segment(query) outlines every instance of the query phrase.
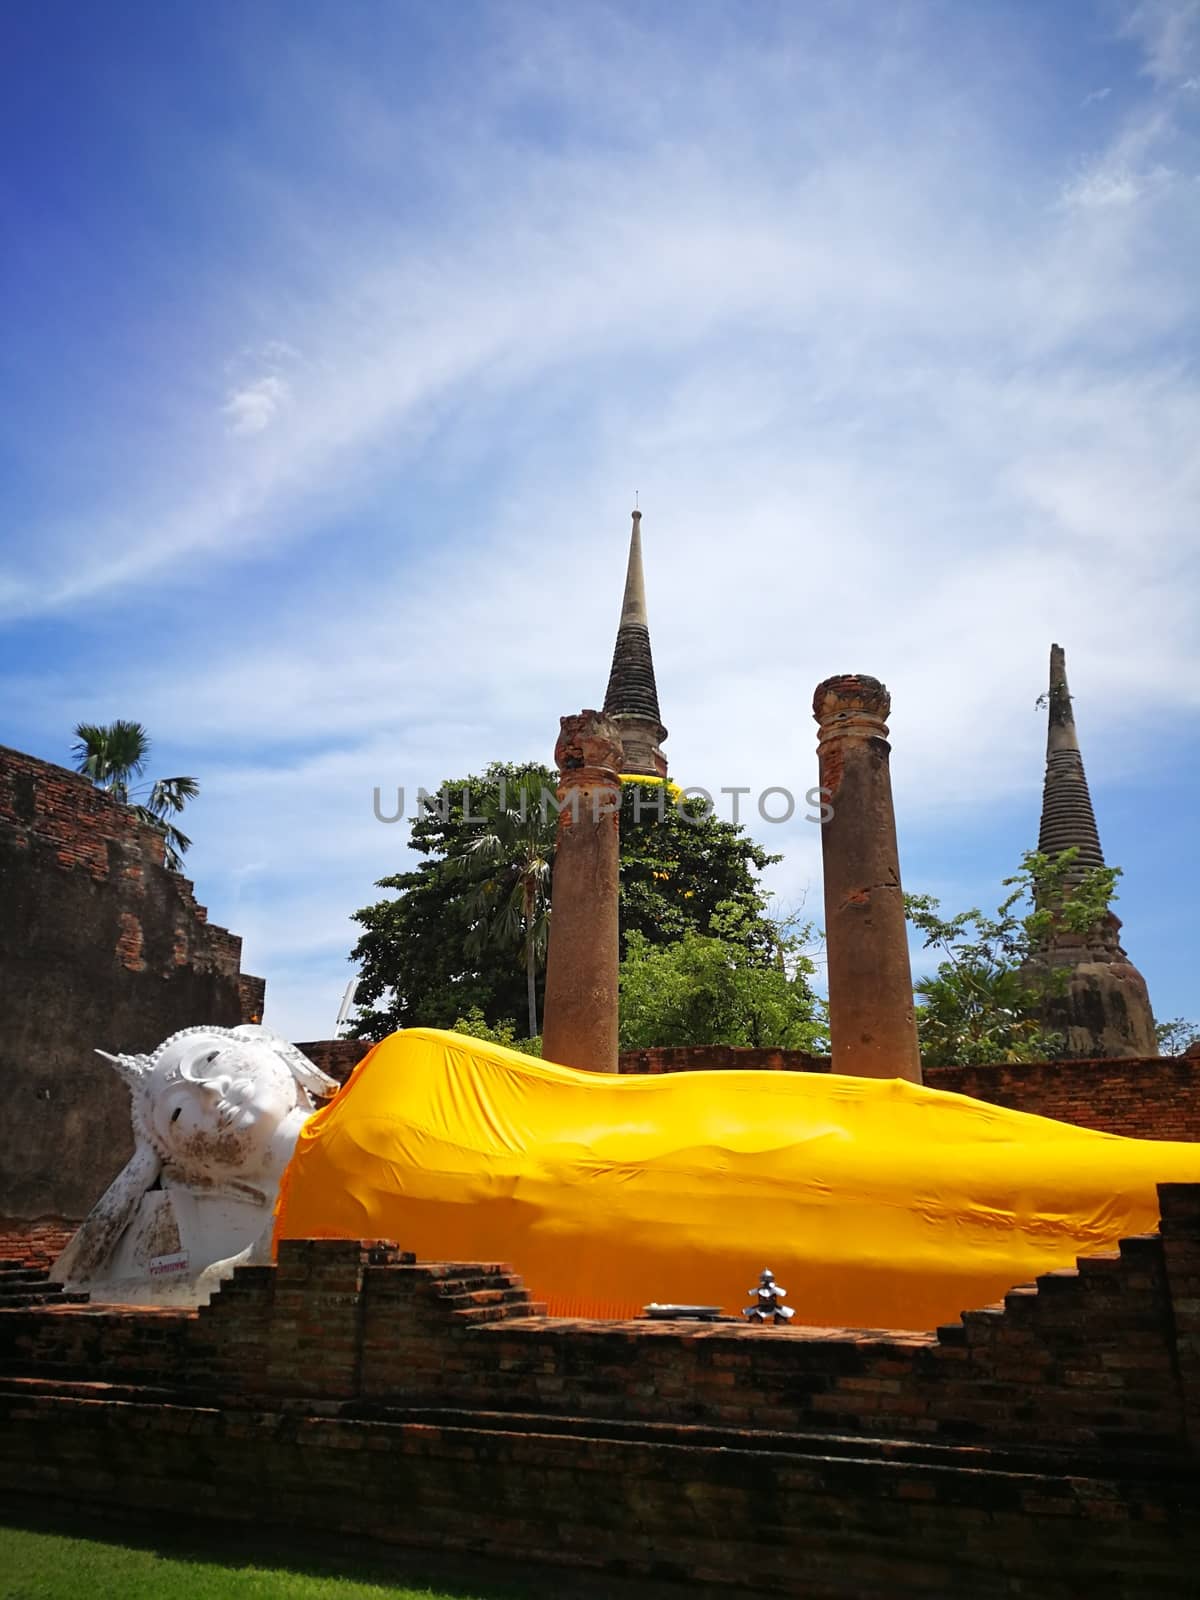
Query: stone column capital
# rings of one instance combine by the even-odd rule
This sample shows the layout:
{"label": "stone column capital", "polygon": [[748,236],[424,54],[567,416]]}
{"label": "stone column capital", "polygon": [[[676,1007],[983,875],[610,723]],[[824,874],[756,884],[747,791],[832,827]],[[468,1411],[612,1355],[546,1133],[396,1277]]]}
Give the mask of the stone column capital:
{"label": "stone column capital", "polygon": [[813,697],[813,715],[819,726],[818,743],[840,738],[886,738],[888,734],[887,718],[890,713],[890,694],[882,683],[873,677],[859,674],[845,674],[828,678],[818,685]]}
{"label": "stone column capital", "polygon": [[601,785],[619,785],[622,760],[622,744],[619,730],[614,721],[599,711],[585,709],[581,713],[560,718],[560,732],[555,749],[555,763],[558,770],[560,788],[589,788]]}

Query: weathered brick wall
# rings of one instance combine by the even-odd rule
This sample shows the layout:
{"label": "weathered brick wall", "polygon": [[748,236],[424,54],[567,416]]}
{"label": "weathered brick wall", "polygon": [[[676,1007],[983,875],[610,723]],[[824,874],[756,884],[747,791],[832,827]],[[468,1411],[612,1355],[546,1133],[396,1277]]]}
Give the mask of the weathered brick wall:
{"label": "weathered brick wall", "polygon": [[619,1058],[619,1072],[632,1075],[657,1075],[678,1071],[724,1070],[830,1071],[830,1057],[793,1050],[727,1046],[676,1046],[622,1052]]}
{"label": "weathered brick wall", "polygon": [[[198,1318],[206,1343],[216,1351],[221,1386],[258,1385],[258,1392],[347,1399],[357,1395],[396,1404],[576,1415],[596,1418],[933,1439],[1183,1451],[1187,1448],[1174,1329],[1160,1237],[1127,1240],[1120,1254],[1085,1259],[1079,1271],[1056,1272],[1011,1293],[1003,1307],[968,1312],[961,1324],[927,1334],[762,1330],[739,1324],[588,1323],[546,1318],[507,1268],[384,1261],[350,1241],[297,1241],[283,1246],[274,1283],[264,1271],[230,1304],[219,1297]],[[222,1367],[221,1350],[249,1343],[251,1325],[264,1353],[252,1363]]]}
{"label": "weathered brick wall", "polygon": [[1200,1186],[1163,1186],[1163,1231],[1044,1278],[950,1328],[925,1336],[707,1325],[599,1324],[546,1319],[505,1267],[414,1262],[386,1243],[287,1241],[278,1267],[246,1268],[201,1313],[80,1307],[0,1312],[0,1490],[121,1511],[181,1513],[317,1527],[408,1544],[843,1600],[869,1593],[1148,1597],[1190,1593],[1200,1551],[1198,1478],[1200,1347]]}
{"label": "weathered brick wall", "polygon": [[76,1222],[53,1218],[31,1220],[0,1217],[0,1262],[17,1262],[24,1267],[49,1267],[75,1233]]}
{"label": "weathered brick wall", "polygon": [[642,1439],[521,1431],[458,1418],[446,1425],[409,1421],[99,1404],[80,1396],[0,1394],[0,1482],[45,1500],[85,1496],[89,1503],[169,1517],[196,1515],[323,1529],[397,1544],[541,1560],[568,1568],[732,1584],[746,1592],[804,1595],[807,1600],[860,1600],[863,1595],[1037,1594],[1043,1600],[1187,1594],[1197,1553],[1194,1483],[1039,1468],[1006,1472],[1005,1464],[950,1457],[888,1460],[810,1448],[766,1449],[746,1436],[702,1442],[682,1434]]}
{"label": "weathered brick wall", "polygon": [[[924,1068],[924,1082],[928,1087],[964,1094],[983,1101],[1093,1129],[1139,1138],[1200,1141],[1200,1058],[1089,1059],[986,1066],[941,1066]],[[621,1072],[648,1074],[716,1068],[797,1071],[829,1071],[829,1059],[789,1050],[759,1050],[736,1047],[674,1047],[625,1053],[620,1058]]]}
{"label": "weathered brick wall", "polygon": [[960,1093],[991,1103],[1086,1127],[1137,1138],[1200,1141],[1200,1059],[1162,1058],[1074,1060],[982,1067],[938,1067],[926,1069],[925,1081],[928,1086]]}
{"label": "weathered brick wall", "polygon": [[263,983],[240,972],[240,939],[209,922],[188,881],[164,867],[162,836],[79,775],[0,746],[0,1083],[4,1096],[5,1134],[0,1162],[0,1212],[12,1218],[83,1217],[131,1153],[127,1091],[93,1050],[136,1051],[152,1048],[172,1031],[204,1021],[227,1025],[262,1015]]}
{"label": "weathered brick wall", "polygon": [[370,1041],[350,1039],[299,1042],[296,1047],[302,1052],[321,1070],[340,1083],[344,1083],[358,1064],[373,1046]]}
{"label": "weathered brick wall", "polygon": [[1183,1423],[1194,1449],[1200,1454],[1200,1185],[1163,1184],[1159,1187],[1163,1260],[1166,1286],[1171,1308],[1174,1355],[1182,1394]]}
{"label": "weathered brick wall", "polygon": [[1104,1470],[1050,1459],[1014,1460],[966,1451],[844,1449],[836,1442],[728,1433],[706,1437],[681,1429],[623,1437],[611,1429],[520,1427],[517,1419],[371,1417],[146,1403],[134,1393],[104,1397],[8,1385],[0,1393],[0,1488],[42,1504],[63,1502],[170,1523],[197,1516],[420,1548],[546,1563],[565,1570],[545,1580],[546,1594],[572,1594],[574,1571],[595,1573],[623,1594],[625,1578],[678,1579],[682,1594],[712,1594],[707,1585],[816,1600],[970,1595],[978,1600],[1030,1595],[1042,1600],[1165,1600],[1192,1595],[1200,1551],[1195,1478],[1180,1470],[1169,1479],[1114,1461]]}
{"label": "weathered brick wall", "polygon": [[[40,1306],[0,1311],[0,1372],[49,1380],[142,1384],[200,1390],[214,1387],[204,1343],[197,1335],[197,1314],[193,1311],[146,1307],[134,1308],[85,1305]],[[235,1357],[232,1344],[225,1358],[231,1365]]]}
{"label": "weathered brick wall", "polygon": [[961,1323],[928,1333],[755,1329],[742,1324],[610,1323],[547,1318],[509,1268],[494,1265],[415,1263],[391,1245],[347,1240],[284,1241],[278,1266],[243,1269],[200,1313],[124,1311],[92,1305],[0,1313],[0,1370],[86,1381],[136,1373],[141,1380],[278,1398],[330,1399],[696,1425],[1022,1446],[1055,1444],[1098,1451],[1128,1447],[1184,1455],[1200,1445],[1192,1424],[1200,1375],[1200,1255],[1200,1188],[1163,1186],[1167,1234],[1125,1240],[1120,1250],[1012,1290],[1002,1306],[967,1311]]}

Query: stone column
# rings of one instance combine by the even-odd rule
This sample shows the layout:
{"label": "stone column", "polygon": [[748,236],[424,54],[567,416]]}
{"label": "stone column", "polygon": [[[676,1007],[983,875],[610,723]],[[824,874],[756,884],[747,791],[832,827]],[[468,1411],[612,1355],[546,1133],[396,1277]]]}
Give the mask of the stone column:
{"label": "stone column", "polygon": [[563,719],[554,758],[559,772],[557,841],[552,886],[552,901],[543,1022],[543,1056],[548,1061],[587,1070],[615,1073],[618,1069],[619,837],[621,747],[617,726],[599,712],[588,710]]}
{"label": "stone column", "polygon": [[832,1067],[835,1073],[877,1078],[899,1078],[922,1082],[890,778],[887,718],[891,700],[885,687],[875,678],[850,674],[824,680],[815,691],[813,707],[817,722],[820,781],[833,814],[822,828]]}

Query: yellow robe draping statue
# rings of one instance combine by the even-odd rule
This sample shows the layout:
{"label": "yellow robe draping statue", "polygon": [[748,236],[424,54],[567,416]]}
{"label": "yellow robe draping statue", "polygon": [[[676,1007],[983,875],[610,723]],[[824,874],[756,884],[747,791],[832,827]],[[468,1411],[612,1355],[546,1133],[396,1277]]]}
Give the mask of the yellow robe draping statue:
{"label": "yellow robe draping statue", "polygon": [[785,1285],[797,1324],[926,1329],[998,1299],[1012,1286],[1158,1225],[1157,1181],[1200,1181],[1200,1145],[1136,1140],[1098,1133],[912,1084],[811,1073],[711,1070],[641,1078],[597,1075],[554,1065],[456,1034],[413,1028],[376,1044],[335,1098],[306,1124],[283,1180],[274,1236],[391,1238],[423,1259],[510,1262],[552,1314],[603,1317],[636,1316],[647,1302],[715,1304],[736,1314],[764,1265]]}

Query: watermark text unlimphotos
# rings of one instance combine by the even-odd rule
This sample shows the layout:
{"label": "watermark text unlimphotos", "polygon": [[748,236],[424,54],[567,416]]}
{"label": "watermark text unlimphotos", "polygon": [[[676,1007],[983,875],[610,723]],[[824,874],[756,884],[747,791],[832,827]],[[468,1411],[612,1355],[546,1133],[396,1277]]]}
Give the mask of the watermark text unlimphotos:
{"label": "watermark text unlimphotos", "polygon": [[[633,785],[632,812],[635,823],[651,817],[663,821],[670,806],[683,822],[699,827],[714,817],[736,824],[752,821],[754,814],[768,824],[785,824],[797,817],[798,803],[794,792],[784,785],[771,785],[756,792],[749,786],[721,786],[715,795],[729,798],[727,807],[703,786],[676,787],[649,783]],[[587,812],[594,821],[622,810],[623,794],[601,786],[584,793],[573,787],[562,800],[552,788],[520,786],[510,789],[503,778],[498,785],[498,809],[514,811],[524,822],[532,812],[539,812],[543,820],[567,811],[575,823]],[[446,823],[453,810],[462,823],[483,825],[497,808],[489,803],[487,811],[472,811],[472,792],[466,785],[457,791],[445,786],[431,792],[418,786],[412,810],[406,813],[406,786],[397,786],[386,802],[383,788],[373,787],[373,813],[376,820],[385,824],[436,818]],[[803,821],[822,826],[832,820],[831,790],[815,786],[804,793]]]}

